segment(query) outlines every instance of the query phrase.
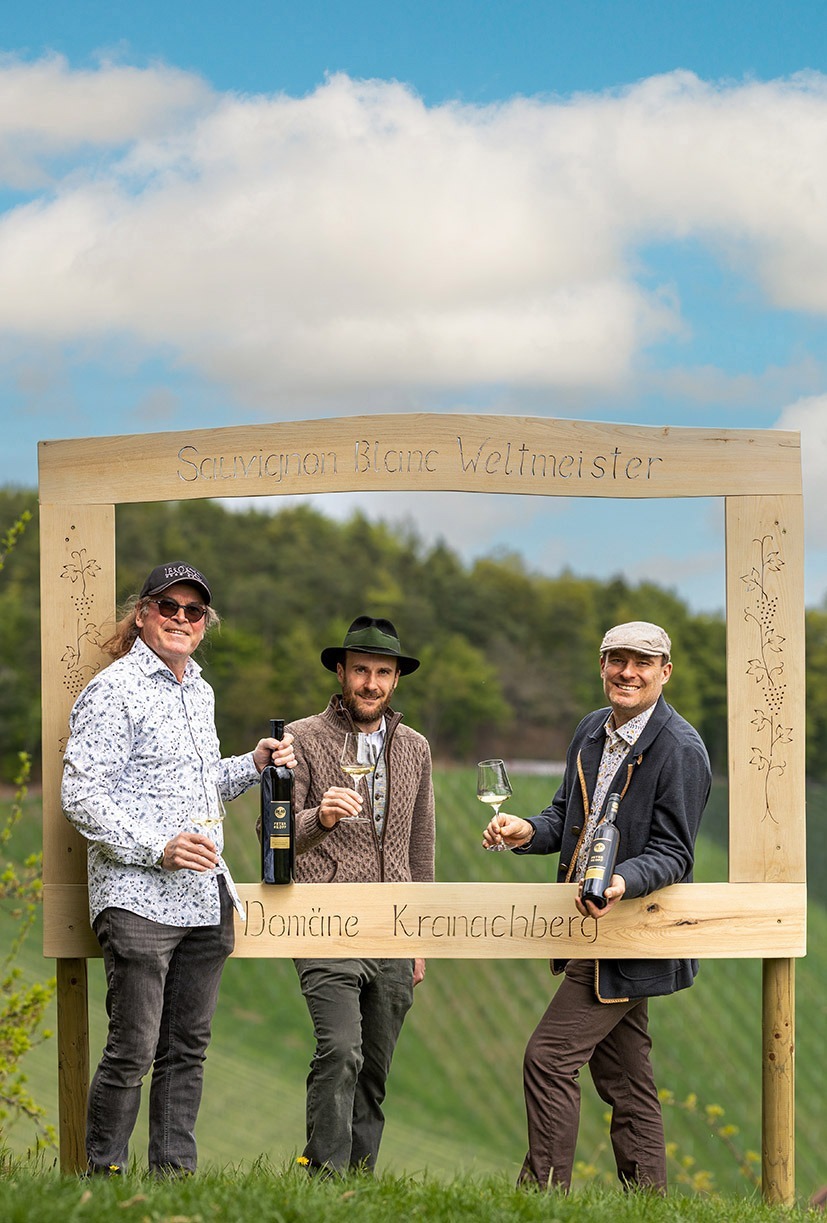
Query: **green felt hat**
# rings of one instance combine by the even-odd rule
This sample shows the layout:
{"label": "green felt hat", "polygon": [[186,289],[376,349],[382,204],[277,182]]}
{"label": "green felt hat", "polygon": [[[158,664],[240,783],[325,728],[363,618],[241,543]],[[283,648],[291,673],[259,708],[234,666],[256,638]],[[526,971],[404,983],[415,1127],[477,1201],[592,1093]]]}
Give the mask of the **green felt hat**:
{"label": "green felt hat", "polygon": [[388,619],[378,619],[364,615],[356,618],[348,630],[341,647],[327,647],[321,651],[321,661],[328,670],[335,672],[338,663],[344,662],[345,651],[350,650],[358,652],[391,656],[397,660],[401,675],[410,674],[420,666],[419,660],[402,654],[400,643],[395,626]]}

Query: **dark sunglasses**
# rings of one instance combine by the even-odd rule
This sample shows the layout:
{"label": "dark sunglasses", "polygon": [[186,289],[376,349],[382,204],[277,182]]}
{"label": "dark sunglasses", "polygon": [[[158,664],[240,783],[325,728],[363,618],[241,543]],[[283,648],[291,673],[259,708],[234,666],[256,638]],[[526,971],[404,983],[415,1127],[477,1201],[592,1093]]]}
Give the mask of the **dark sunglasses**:
{"label": "dark sunglasses", "polygon": [[192,624],[198,623],[206,614],[206,607],[198,603],[181,604],[171,598],[150,599],[149,602],[156,603],[163,618],[175,618],[180,610],[183,610],[186,620]]}

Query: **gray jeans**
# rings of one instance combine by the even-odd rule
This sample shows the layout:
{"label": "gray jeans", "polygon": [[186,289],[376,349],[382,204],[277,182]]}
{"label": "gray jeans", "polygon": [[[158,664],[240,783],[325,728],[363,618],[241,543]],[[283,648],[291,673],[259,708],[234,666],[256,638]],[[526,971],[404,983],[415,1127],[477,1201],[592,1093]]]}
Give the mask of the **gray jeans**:
{"label": "gray jeans", "polygon": [[306,1105],[307,1143],[304,1152],[312,1169],[327,1168],[342,1172],[357,1168],[374,1170],[384,1125],[382,1103],[395,1045],[413,998],[413,961],[409,959],[296,959],[295,964],[314,1027],[316,1046],[308,1077]]}
{"label": "gray jeans", "polygon": [[128,1146],[138,1113],[143,1076],[152,1068],[149,1104],[149,1167],[155,1172],[195,1171],[197,1157],[194,1129],[202,1093],[203,1068],[223,967],[234,943],[232,902],[221,879],[221,924],[207,927],[177,927],[164,925],[119,908],[107,908],[95,919],[94,928],[102,949],[107,981],[106,1003],[109,1020],[107,1043],[90,1087],[87,1115],[87,1157],[91,1172],[126,1167]]}

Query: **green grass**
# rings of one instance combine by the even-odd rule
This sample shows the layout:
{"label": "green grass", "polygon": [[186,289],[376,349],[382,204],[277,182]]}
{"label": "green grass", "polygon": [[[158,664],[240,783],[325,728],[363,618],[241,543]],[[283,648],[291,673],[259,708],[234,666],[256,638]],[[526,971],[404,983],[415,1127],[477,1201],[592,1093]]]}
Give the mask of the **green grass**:
{"label": "green grass", "polygon": [[52,1218],[82,1220],[86,1223],[109,1223],[113,1220],[175,1220],[179,1223],[205,1223],[209,1220],[230,1220],[234,1223],[384,1223],[389,1219],[421,1219],[431,1223],[458,1223],[463,1220],[491,1223],[603,1223],[611,1217],[612,1223],[761,1223],[817,1216],[798,1209],[780,1211],[762,1204],[759,1199],[673,1198],[663,1199],[635,1193],[623,1194],[592,1185],[566,1198],[517,1190],[501,1176],[454,1176],[449,1179],[381,1174],[374,1179],[353,1177],[325,1183],[309,1179],[299,1168],[261,1164],[246,1169],[208,1170],[192,1180],[162,1183],[132,1175],[117,1180],[82,1182],[23,1168],[0,1180],[0,1210],[5,1223],[30,1223]]}
{"label": "green grass", "polygon": [[[380,1172],[450,1185],[456,1175],[471,1176],[471,1183],[494,1174],[502,1187],[512,1183],[526,1150],[520,1064],[526,1040],[555,986],[545,961],[432,960],[400,1039],[389,1086]],[[312,1049],[312,1031],[291,961],[231,960],[226,969],[207,1063],[205,1092],[198,1130],[202,1167],[250,1166],[261,1156],[280,1169],[302,1149],[304,1128],[304,1082]],[[650,1005],[656,1077],[682,1104],[694,1092],[701,1103],[694,1113],[678,1106],[666,1110],[667,1139],[678,1147],[670,1178],[679,1194],[678,1177],[699,1169],[711,1172],[718,1190],[750,1201],[753,1190],[703,1114],[703,1104],[720,1104],[742,1150],[760,1151],[761,1021],[761,966],[759,961],[705,961],[694,988]],[[827,1096],[827,1072],[823,1055],[827,919],[823,896],[811,896],[809,956],[797,965],[797,1186],[803,1201],[827,1179],[824,1101]],[[437,774],[438,879],[532,882],[549,878],[554,860],[487,854],[480,848],[481,814],[470,770],[442,770]],[[239,881],[257,879],[256,800],[253,794],[230,807],[227,856]],[[579,1159],[598,1168],[598,1179],[613,1177],[603,1107],[585,1073]],[[698,849],[698,878],[705,881],[726,879],[726,854],[722,845],[724,796],[717,790]],[[28,1055],[27,1066],[32,1092],[56,1119],[56,1047],[52,1040]],[[94,1066],[105,1036],[101,962],[90,961],[91,1058]],[[519,776],[512,808],[526,814],[539,810],[553,793],[551,779]],[[12,845],[19,858],[39,842],[37,801],[32,799]],[[36,979],[52,969],[40,956],[35,935],[21,959],[27,978]],[[811,787],[808,797],[811,825],[827,814],[827,790]],[[30,1134],[17,1126],[10,1137],[13,1150],[24,1151]],[[534,1217],[501,1212],[515,1207],[501,1204],[480,1218]],[[141,1159],[145,1145],[145,1122],[140,1121],[134,1149]],[[0,943],[10,937],[9,922],[0,917]],[[812,866],[820,887],[825,875]]]}

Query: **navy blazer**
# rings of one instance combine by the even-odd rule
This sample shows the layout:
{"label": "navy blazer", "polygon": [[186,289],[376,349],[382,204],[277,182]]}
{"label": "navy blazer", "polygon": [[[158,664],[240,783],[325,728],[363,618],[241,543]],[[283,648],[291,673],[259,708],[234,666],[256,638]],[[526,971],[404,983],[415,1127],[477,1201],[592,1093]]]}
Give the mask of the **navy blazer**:
{"label": "navy blazer", "polygon": [[[644,730],[613,778],[608,791],[625,792],[617,816],[620,844],[615,871],[626,880],[625,898],[641,897],[673,883],[691,881],[696,837],[711,786],[711,769],[706,749],[696,730],[660,697]],[[536,830],[530,846],[513,852],[531,854],[560,853],[558,883],[570,878],[586,820],[577,760],[579,756],[590,801],[593,794],[605,740],[604,727],[611,710],[608,706],[587,715],[578,726],[568,750],[564,778],[549,807],[529,821]],[[692,984],[698,965],[694,959],[596,960],[595,985],[596,997],[605,1002],[668,994]],[[553,963],[554,971],[561,971],[564,963]]]}

